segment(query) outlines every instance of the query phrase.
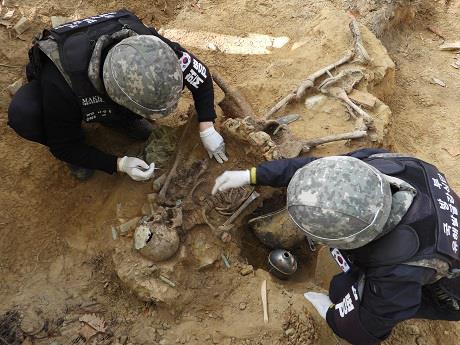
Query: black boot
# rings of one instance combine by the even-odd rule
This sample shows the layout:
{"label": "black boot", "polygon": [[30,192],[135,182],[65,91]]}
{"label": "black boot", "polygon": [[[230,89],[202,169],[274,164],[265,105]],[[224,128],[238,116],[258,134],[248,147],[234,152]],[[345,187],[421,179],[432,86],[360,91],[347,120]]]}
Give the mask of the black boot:
{"label": "black boot", "polygon": [[85,181],[89,179],[94,173],[94,169],[89,169],[85,168],[72,164],[67,163],[67,165],[72,175],[81,181]]}

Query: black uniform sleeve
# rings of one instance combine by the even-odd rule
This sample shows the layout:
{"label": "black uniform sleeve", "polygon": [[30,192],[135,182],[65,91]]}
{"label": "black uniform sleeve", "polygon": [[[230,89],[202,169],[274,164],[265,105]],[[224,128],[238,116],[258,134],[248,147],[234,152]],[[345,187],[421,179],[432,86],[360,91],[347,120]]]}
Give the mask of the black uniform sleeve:
{"label": "black uniform sleeve", "polygon": [[[434,271],[428,268],[403,265],[394,265],[367,269],[362,295],[358,299],[358,289],[357,285],[342,284],[342,280],[339,276],[331,282],[330,295],[334,297],[335,305],[327,311],[327,322],[337,335],[353,344],[361,345],[376,344],[388,337],[393,327],[401,321],[413,318],[420,307],[422,299],[422,287],[434,275]],[[339,294],[343,297],[338,299]]]}
{"label": "black uniform sleeve", "polygon": [[207,66],[192,54],[177,43],[173,42],[162,36],[154,29],[150,28],[154,35],[158,37],[170,46],[175,52],[178,57],[182,69],[184,84],[191,92],[194,100],[199,122],[215,121],[216,115],[214,105],[214,93],[212,76]]}
{"label": "black uniform sleeve", "polygon": [[[284,187],[288,185],[292,177],[298,169],[319,158],[320,157],[298,157],[298,158],[270,161],[260,164],[256,169],[256,184],[260,185],[276,187]],[[363,148],[343,155],[354,157],[360,159],[364,159],[374,154],[381,153],[385,153],[390,152],[384,149],[370,148]]]}
{"label": "black uniform sleeve", "polygon": [[297,157],[299,158],[286,159],[270,161],[265,162],[256,167],[256,184],[259,185],[277,187],[284,187],[288,185],[292,177],[298,169],[315,160],[319,158],[313,157]]}
{"label": "black uniform sleeve", "polygon": [[60,160],[86,168],[91,169],[101,170],[111,174],[115,172],[117,168],[117,157],[103,152],[84,143],[84,135],[81,128],[82,117],[81,112],[75,97],[67,84],[55,66],[50,63],[46,63],[43,67],[41,75],[41,83],[43,102],[44,124],[47,140],[47,144],[52,154]]}
{"label": "black uniform sleeve", "polygon": [[371,156],[371,155],[383,153],[391,153],[388,150],[379,148],[363,148],[344,154],[344,156],[349,156],[360,159],[365,159]]}

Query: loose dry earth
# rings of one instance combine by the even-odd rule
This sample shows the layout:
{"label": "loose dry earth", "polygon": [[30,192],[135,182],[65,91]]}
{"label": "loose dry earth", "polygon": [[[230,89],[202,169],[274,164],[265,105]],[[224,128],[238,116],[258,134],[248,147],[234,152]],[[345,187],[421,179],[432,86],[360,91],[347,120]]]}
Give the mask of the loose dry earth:
{"label": "loose dry earth", "polygon": [[[436,1],[428,6],[406,7],[383,28],[373,21],[371,5],[360,13],[347,1],[244,1],[102,1],[5,0],[1,16],[15,7],[13,23],[25,15],[31,22],[31,28],[18,37],[4,26],[0,26],[0,83],[2,94],[0,101],[0,211],[0,315],[13,310],[21,312],[21,318],[10,317],[0,330],[0,344],[76,344],[85,342],[81,334],[79,318],[88,313],[106,320],[107,330],[88,341],[97,344],[336,344],[340,343],[301,294],[307,290],[324,288],[334,269],[322,251],[316,254],[303,247],[295,251],[300,259],[300,270],[291,281],[281,282],[269,276],[265,269],[266,248],[244,227],[236,229],[231,243],[223,243],[204,225],[193,228],[184,238],[179,265],[167,275],[176,283],[174,288],[159,280],[154,284],[166,296],[164,302],[155,303],[140,300],[140,285],[152,277],[133,277],[132,272],[141,272],[144,262],[132,251],[130,239],[113,240],[111,226],[140,215],[148,194],[152,193],[152,183],[135,183],[127,177],[97,173],[89,182],[81,183],[74,180],[62,163],[55,160],[45,147],[22,140],[6,125],[6,113],[10,99],[6,87],[22,77],[29,44],[34,34],[50,24],[50,15],[76,18],[122,7],[132,9],[147,23],[163,29],[164,34],[182,43],[245,95],[259,117],[301,82],[306,76],[341,57],[352,45],[346,10],[350,10],[379,35],[381,42],[368,30],[362,27],[364,42],[373,62],[364,69],[365,79],[358,86],[359,90],[370,92],[379,99],[370,113],[376,119],[376,131],[367,139],[324,145],[308,153],[314,155],[331,155],[366,146],[380,146],[415,155],[435,164],[445,172],[454,188],[460,191],[458,103],[460,96],[460,72],[451,66],[456,53],[439,51],[442,34],[447,41],[456,41],[460,32],[460,1]],[[280,114],[300,113],[303,119],[289,125],[294,134],[305,139],[354,130],[354,122],[349,120],[345,107],[333,98],[326,97],[308,108],[301,102],[281,110]],[[445,322],[409,321],[398,326],[386,344],[457,344],[460,333],[458,324]],[[136,155],[142,152],[143,146],[105,128],[93,125],[89,130],[91,139],[98,146],[114,153]],[[229,143],[230,162],[223,166],[209,161],[208,183],[200,187],[201,193],[209,193],[215,176],[226,169],[245,168],[257,162],[253,156],[243,154],[245,146]],[[268,282],[269,324],[263,323],[259,286],[265,278]],[[199,144],[187,160],[187,164],[207,156]],[[19,324],[25,339],[8,334],[5,327]],[[177,113],[179,119],[191,102],[190,94],[186,94]],[[254,273],[241,275],[248,263],[255,267]],[[220,254],[229,257],[230,268],[225,267]],[[432,83],[433,77],[443,81],[446,87]],[[197,137],[190,139],[190,148],[199,143]],[[217,100],[224,94],[216,87]],[[225,115],[219,110],[219,126]]]}

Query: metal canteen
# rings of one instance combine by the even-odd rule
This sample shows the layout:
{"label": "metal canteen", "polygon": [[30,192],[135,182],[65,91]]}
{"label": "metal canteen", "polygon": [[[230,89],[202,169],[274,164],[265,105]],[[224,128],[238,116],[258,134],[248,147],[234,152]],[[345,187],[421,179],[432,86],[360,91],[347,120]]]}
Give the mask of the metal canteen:
{"label": "metal canteen", "polygon": [[271,251],[268,257],[268,264],[269,272],[279,279],[286,280],[296,272],[297,268],[297,261],[293,255],[289,251],[282,249],[277,249],[272,251]]}

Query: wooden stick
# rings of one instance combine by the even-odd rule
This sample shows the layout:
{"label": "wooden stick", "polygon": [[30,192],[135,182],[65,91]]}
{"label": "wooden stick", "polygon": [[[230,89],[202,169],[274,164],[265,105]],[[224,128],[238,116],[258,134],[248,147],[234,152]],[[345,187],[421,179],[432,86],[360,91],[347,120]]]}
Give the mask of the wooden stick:
{"label": "wooden stick", "polygon": [[314,83],[317,79],[331,70],[351,60],[353,56],[354,56],[352,52],[346,52],[348,53],[334,63],[331,64],[315,72],[307,77],[297,88],[282,99],[265,114],[265,119],[269,119],[279,110],[286,105],[290,103],[294,100],[298,100],[304,96],[307,89],[313,87]]}
{"label": "wooden stick", "polygon": [[176,172],[179,162],[182,158],[186,145],[185,141],[188,137],[188,133],[194,118],[194,112],[191,112],[187,123],[185,126],[177,145],[176,156],[172,167],[168,174],[164,183],[159,193],[159,200],[161,203],[165,201],[167,191],[170,183]]}
{"label": "wooden stick", "polygon": [[312,148],[322,144],[333,142],[335,141],[346,140],[362,138],[367,136],[367,131],[358,130],[358,131],[349,132],[327,136],[310,140],[305,142],[302,149],[303,153],[309,152]]}
{"label": "wooden stick", "polygon": [[225,97],[227,97],[237,105],[240,109],[241,114],[244,115],[241,117],[246,117],[248,116],[255,117],[255,114],[250,104],[239,90],[228,84],[225,81],[215,70],[212,74],[213,79],[216,83],[222,90],[225,94]]}
{"label": "wooden stick", "polygon": [[263,315],[264,323],[268,323],[269,319],[268,316],[268,312],[267,293],[267,282],[265,279],[262,283],[261,290],[261,296],[263,308]]}
{"label": "wooden stick", "polygon": [[356,56],[357,60],[364,64],[368,64],[371,60],[369,55],[366,50],[363,44],[363,42],[360,30],[358,24],[358,22],[353,18],[349,25],[354,41],[354,52]]}

